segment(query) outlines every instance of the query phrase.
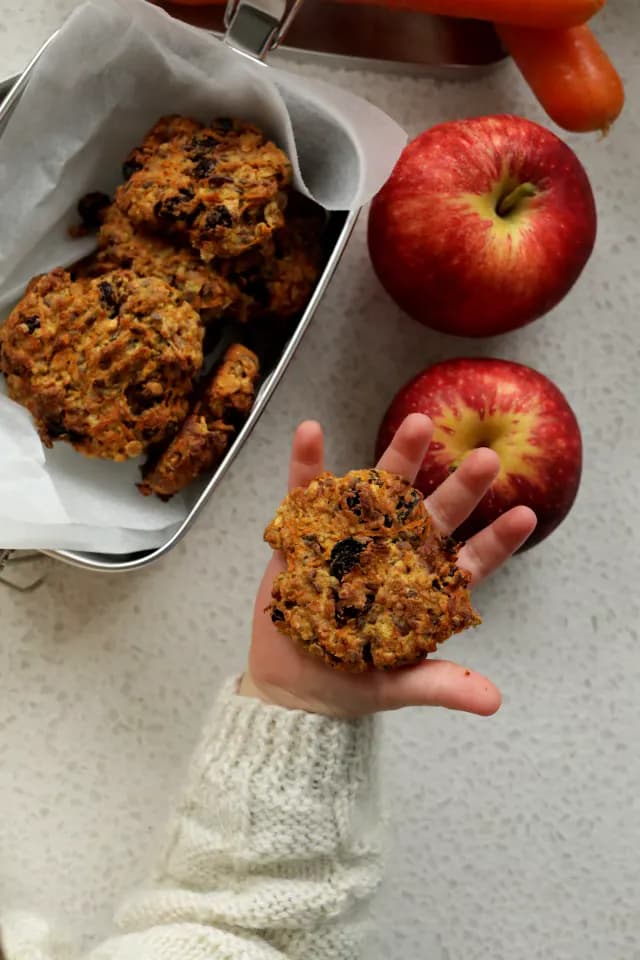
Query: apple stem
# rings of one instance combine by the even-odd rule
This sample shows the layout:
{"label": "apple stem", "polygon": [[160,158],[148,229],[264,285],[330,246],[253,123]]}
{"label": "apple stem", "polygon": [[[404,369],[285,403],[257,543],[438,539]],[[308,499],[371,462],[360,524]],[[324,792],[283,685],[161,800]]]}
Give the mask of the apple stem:
{"label": "apple stem", "polygon": [[502,217],[508,216],[518,205],[520,201],[534,196],[538,193],[537,189],[532,183],[526,182],[517,186],[504,196],[499,199],[496,209],[497,214]]}

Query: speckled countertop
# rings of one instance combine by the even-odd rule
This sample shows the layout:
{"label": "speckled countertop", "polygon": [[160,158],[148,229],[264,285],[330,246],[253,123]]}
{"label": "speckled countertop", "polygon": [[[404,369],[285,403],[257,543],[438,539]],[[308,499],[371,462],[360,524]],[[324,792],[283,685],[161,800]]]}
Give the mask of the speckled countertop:
{"label": "speckled countertop", "polygon": [[[600,229],[596,254],[570,298],[536,325],[500,339],[473,344],[436,336],[401,316],[382,294],[367,263],[363,218],[324,303],[266,415],[220,491],[188,538],[161,564],[133,577],[107,578],[52,564],[43,587],[24,596],[0,588],[2,695],[0,699],[0,905],[21,904],[59,916],[87,943],[106,932],[115,900],[144,874],[153,836],[176,792],[203,713],[224,674],[243,665],[253,592],[267,553],[261,542],[262,526],[282,492],[289,435],[300,416],[318,416],[328,428],[330,463],[341,469],[369,459],[378,420],[397,386],[433,360],[470,351],[515,359],[538,367],[560,384],[578,413],[584,436],[586,469],[578,502],[569,519],[551,539],[517,561],[477,597],[486,622],[479,632],[453,640],[446,652],[490,674],[504,689],[504,709],[492,720],[414,710],[388,718],[384,776],[395,811],[395,840],[388,889],[371,957],[398,960],[629,960],[640,957],[640,754],[640,642],[638,624],[640,438],[638,432],[640,182],[637,157],[640,140],[640,7],[635,0],[612,0],[597,25],[627,84],[629,106],[608,139],[569,137],[588,170],[598,198]],[[546,122],[510,64],[481,83],[457,84],[426,79],[331,71],[331,79],[367,96],[400,120],[413,135],[438,119],[509,110]],[[0,69],[6,75],[19,70],[76,0],[0,0]]]}

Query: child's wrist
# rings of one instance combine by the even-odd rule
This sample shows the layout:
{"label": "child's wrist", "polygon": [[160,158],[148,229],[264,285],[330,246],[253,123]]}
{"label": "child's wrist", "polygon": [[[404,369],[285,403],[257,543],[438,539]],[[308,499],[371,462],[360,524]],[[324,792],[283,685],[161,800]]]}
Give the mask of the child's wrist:
{"label": "child's wrist", "polygon": [[267,697],[264,693],[255,683],[248,669],[242,676],[239,683],[237,693],[240,696],[261,700],[263,702],[273,705],[279,705]]}
{"label": "child's wrist", "polygon": [[283,688],[271,685],[263,685],[256,683],[249,670],[246,670],[239,683],[237,692],[239,696],[260,700],[265,704],[291,710],[296,710],[325,716],[334,719],[348,719],[337,709],[332,709],[330,705],[318,702],[307,701],[299,697]]}

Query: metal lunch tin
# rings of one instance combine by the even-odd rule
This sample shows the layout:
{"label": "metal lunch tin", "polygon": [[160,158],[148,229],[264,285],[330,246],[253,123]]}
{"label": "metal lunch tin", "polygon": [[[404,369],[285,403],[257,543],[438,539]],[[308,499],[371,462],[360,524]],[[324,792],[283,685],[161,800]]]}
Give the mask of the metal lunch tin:
{"label": "metal lunch tin", "polygon": [[[72,565],[91,570],[109,572],[125,572],[145,567],[168,553],[182,538],[192,525],[223,479],[260,417],[289,364],[310,322],[336,268],[357,219],[359,211],[333,212],[328,215],[327,232],[330,242],[326,264],[312,296],[275,365],[263,381],[249,416],[238,433],[232,445],[176,531],[159,547],[130,554],[116,555],[64,550],[43,550],[42,553]],[[229,3],[228,28],[225,39],[239,54],[261,60],[278,44],[286,24],[286,4],[280,0],[265,0],[265,6],[280,7],[278,15],[241,3]],[[0,87],[0,135],[25,88],[37,62],[53,38],[51,37],[20,76],[4,82]],[[0,570],[11,561],[12,550],[0,548]],[[22,556],[22,552],[15,552],[14,558]]]}
{"label": "metal lunch tin", "polygon": [[[198,16],[189,16],[190,20],[218,33],[238,54],[262,61],[284,43],[285,34],[289,36],[288,55],[336,57],[341,64],[361,67],[370,60],[386,68],[393,64],[404,69],[413,66],[430,72],[461,73],[466,77],[500,61],[503,55],[489,28],[422,15],[422,29],[416,34],[411,14],[403,30],[392,42],[379,39],[384,34],[379,8],[367,8],[367,18],[373,17],[373,27],[355,35],[349,29],[349,18],[354,10],[321,0],[269,0],[230,0],[225,8],[201,8]],[[67,550],[44,550],[40,553],[78,567],[101,572],[126,572],[145,567],[167,554],[185,535],[216,490],[251,433],[288,366],[309,324],[338,264],[359,214],[358,210],[350,212],[332,212],[328,219],[328,235],[331,239],[326,264],[315,290],[276,364],[262,383],[250,414],[226,455],[202,490],[181,525],[166,541],[156,548],[125,555],[102,554]],[[36,63],[54,37],[55,33],[43,46],[20,76],[0,81],[0,135],[27,85]],[[14,551],[0,548],[0,572],[9,563],[34,555],[32,551]],[[179,7],[163,3],[173,14],[199,10],[195,7]],[[203,11],[214,9],[215,19],[202,20]],[[355,46],[345,46],[345,37],[360,37]],[[318,10],[317,2],[323,2],[322,12]],[[361,26],[365,13],[359,12]],[[416,60],[417,49],[423,52]],[[373,41],[378,36],[378,47]]]}

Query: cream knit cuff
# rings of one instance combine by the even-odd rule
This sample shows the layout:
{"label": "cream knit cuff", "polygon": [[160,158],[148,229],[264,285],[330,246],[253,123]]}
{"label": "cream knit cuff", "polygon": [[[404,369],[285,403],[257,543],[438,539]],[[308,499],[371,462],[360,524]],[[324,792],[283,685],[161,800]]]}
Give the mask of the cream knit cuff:
{"label": "cream knit cuff", "polygon": [[[176,836],[178,849],[192,827],[212,829],[217,841],[233,859],[258,861],[299,855],[302,847],[306,856],[333,855],[337,846],[360,834],[359,824],[352,822],[375,802],[377,773],[374,719],[343,721],[269,705],[258,700],[238,696],[236,678],[223,687],[205,729],[204,735],[191,767]],[[215,822],[210,818],[215,809]]]}
{"label": "cream knit cuff", "polygon": [[[377,872],[371,865],[379,856],[379,814],[373,720],[340,721],[274,706],[236,695],[236,679],[223,687],[205,730],[202,743],[193,760],[184,797],[171,826],[168,847],[155,872],[153,887],[132,896],[117,916],[120,928],[137,931],[162,917],[171,922],[225,923],[233,927],[312,925],[324,919],[354,897],[367,894],[377,883]],[[265,880],[270,906],[245,895],[259,875]],[[280,897],[286,888],[286,914],[277,921],[271,896]],[[349,882],[336,880],[347,869]],[[236,890],[231,904],[228,899],[230,889]]]}
{"label": "cream knit cuff", "polygon": [[346,721],[270,705],[256,699],[237,695],[239,677],[224,684],[206,727],[202,749],[206,764],[223,764],[228,775],[248,774],[267,779],[281,790],[291,786],[304,792],[309,790],[332,791],[337,781],[341,788],[358,781],[371,770],[375,724],[373,718]]}

